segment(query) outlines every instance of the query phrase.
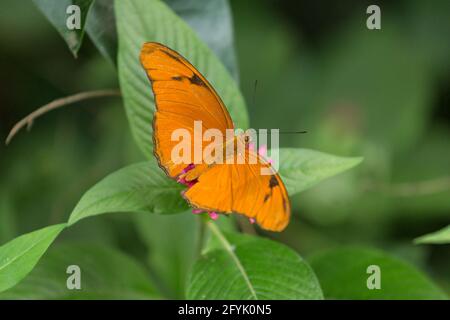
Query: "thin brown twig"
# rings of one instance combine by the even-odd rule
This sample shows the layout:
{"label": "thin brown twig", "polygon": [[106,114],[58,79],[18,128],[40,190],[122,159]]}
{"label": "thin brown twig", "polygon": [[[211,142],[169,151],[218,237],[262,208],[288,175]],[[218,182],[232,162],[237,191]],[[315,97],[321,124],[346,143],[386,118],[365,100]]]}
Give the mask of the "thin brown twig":
{"label": "thin brown twig", "polygon": [[105,89],[103,90],[98,90],[83,92],[57,99],[37,109],[15,124],[8,135],[5,142],[7,146],[14,136],[26,125],[28,130],[29,130],[35,119],[48,112],[66,105],[72,104],[81,101],[89,99],[112,96],[121,96],[120,90],[116,89]]}

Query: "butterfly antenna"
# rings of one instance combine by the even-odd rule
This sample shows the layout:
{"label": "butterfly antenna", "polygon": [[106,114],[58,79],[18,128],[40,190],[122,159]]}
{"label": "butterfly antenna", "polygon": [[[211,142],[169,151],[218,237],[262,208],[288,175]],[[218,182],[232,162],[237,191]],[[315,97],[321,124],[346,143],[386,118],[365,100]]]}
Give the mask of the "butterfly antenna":
{"label": "butterfly antenna", "polygon": [[280,131],[279,134],[303,134],[307,133],[307,131]]}
{"label": "butterfly antenna", "polygon": [[253,95],[253,99],[252,103],[255,108],[256,105],[256,92],[258,81],[256,78],[254,85]]}

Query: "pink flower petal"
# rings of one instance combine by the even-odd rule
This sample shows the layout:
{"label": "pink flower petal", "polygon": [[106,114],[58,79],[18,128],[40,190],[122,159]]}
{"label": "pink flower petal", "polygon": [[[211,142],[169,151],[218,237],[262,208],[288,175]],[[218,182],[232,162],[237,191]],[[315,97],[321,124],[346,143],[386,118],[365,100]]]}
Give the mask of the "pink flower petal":
{"label": "pink flower petal", "polygon": [[254,151],[255,147],[255,144],[252,142],[251,141],[248,145],[248,147],[250,151]]}
{"label": "pink flower petal", "polygon": [[196,167],[195,166],[195,165],[191,163],[192,164],[190,164],[182,170],[183,175],[185,173],[186,173]]}
{"label": "pink flower petal", "polygon": [[202,209],[192,209],[192,213],[195,214],[200,214],[204,212]]}
{"label": "pink flower petal", "polygon": [[249,222],[252,224],[253,224],[257,221],[253,218],[249,218]]}
{"label": "pink flower petal", "polygon": [[267,146],[265,145],[261,145],[258,150],[258,154],[261,156],[265,157],[267,154]]}
{"label": "pink flower petal", "polygon": [[207,213],[209,214],[209,215],[212,220],[217,220],[219,218],[219,214],[213,211]]}

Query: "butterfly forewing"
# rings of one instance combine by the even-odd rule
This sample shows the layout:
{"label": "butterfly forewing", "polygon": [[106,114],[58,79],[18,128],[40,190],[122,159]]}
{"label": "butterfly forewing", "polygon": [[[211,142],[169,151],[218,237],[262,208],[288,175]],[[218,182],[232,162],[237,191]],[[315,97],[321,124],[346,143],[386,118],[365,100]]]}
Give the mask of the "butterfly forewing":
{"label": "butterfly forewing", "polygon": [[[181,55],[161,44],[152,42],[144,44],[141,51],[140,60],[151,82],[155,98],[156,110],[153,121],[154,152],[160,164],[169,176],[176,178],[187,164],[174,164],[171,159],[171,150],[178,142],[171,139],[172,132],[177,129],[183,128],[189,131],[192,137],[194,136],[194,121],[201,121],[203,130],[214,128],[223,132],[224,138],[226,128],[234,128],[230,115],[216,92],[203,75],[199,72]],[[192,155],[194,146],[192,143]]]}

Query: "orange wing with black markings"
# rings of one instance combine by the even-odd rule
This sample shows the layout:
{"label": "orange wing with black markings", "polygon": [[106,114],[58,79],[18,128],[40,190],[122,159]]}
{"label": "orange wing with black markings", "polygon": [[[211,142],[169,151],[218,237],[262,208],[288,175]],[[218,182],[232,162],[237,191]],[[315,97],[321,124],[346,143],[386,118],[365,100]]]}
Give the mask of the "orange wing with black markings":
{"label": "orange wing with black markings", "polygon": [[185,165],[173,164],[171,160],[171,151],[177,141],[171,141],[171,133],[178,128],[184,128],[190,131],[192,137],[194,133],[193,122],[202,120],[203,129],[215,128],[221,130],[225,137],[225,129],[234,127],[230,116],[221,99],[206,79],[184,58],[178,53],[159,43],[150,42],[143,45],[140,57],[141,62],[151,82],[155,98],[156,110],[153,121],[153,129],[154,151],[160,165],[170,177],[175,178],[181,173]]}
{"label": "orange wing with black markings", "polygon": [[[179,54],[161,44],[155,43],[145,43],[142,49],[140,58],[143,65],[151,82],[155,98],[156,110],[153,121],[153,130],[154,152],[159,164],[170,177],[177,178],[181,176],[185,179],[195,181],[184,194],[187,201],[196,208],[225,213],[238,213],[254,219],[264,229],[276,231],[281,231],[286,227],[289,221],[291,208],[285,186],[278,174],[266,175],[261,174],[261,168],[271,168],[270,164],[261,157],[247,148],[244,154],[247,160],[252,159],[257,161],[245,161],[245,164],[225,164],[215,163],[211,165],[200,164],[186,173],[186,164],[174,164],[171,160],[171,153],[173,148],[178,142],[171,139],[172,132],[180,128],[187,129],[194,137],[194,121],[202,121],[203,129],[219,129],[225,138],[225,129],[234,129],[233,123],[227,110],[220,98],[208,81],[185,59]],[[211,142],[202,142],[204,147]]]}
{"label": "orange wing with black markings", "polygon": [[[290,218],[291,207],[286,189],[279,175],[272,169],[270,164],[261,157],[252,151],[246,150],[246,162],[242,164],[217,164],[203,173],[198,179],[198,182],[188,189],[184,194],[185,199],[192,205],[196,207],[212,211],[219,210],[224,213],[240,213],[250,218],[254,218],[262,228],[273,231],[282,231],[287,225]],[[272,171],[272,175],[261,175],[261,168],[267,168]]]}

